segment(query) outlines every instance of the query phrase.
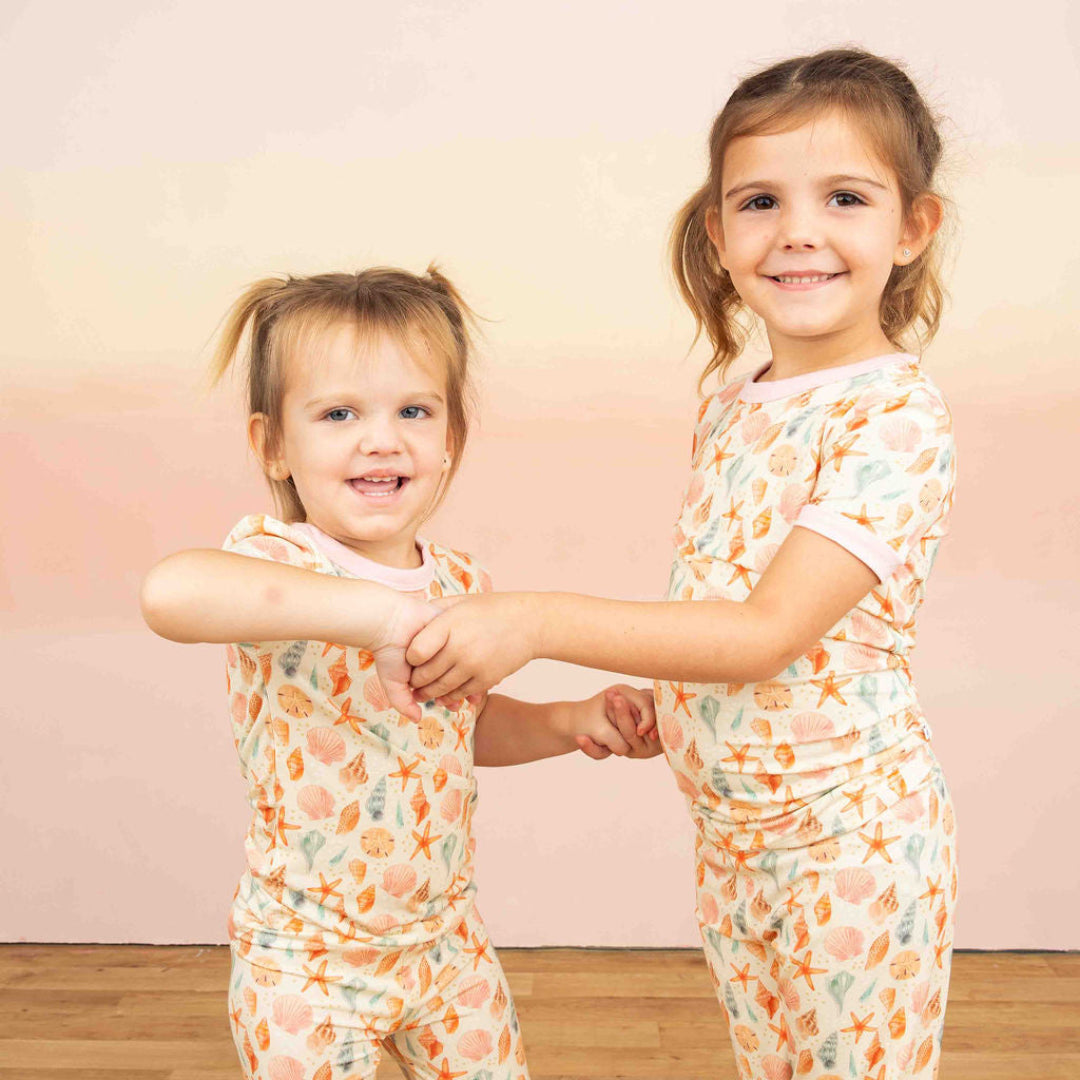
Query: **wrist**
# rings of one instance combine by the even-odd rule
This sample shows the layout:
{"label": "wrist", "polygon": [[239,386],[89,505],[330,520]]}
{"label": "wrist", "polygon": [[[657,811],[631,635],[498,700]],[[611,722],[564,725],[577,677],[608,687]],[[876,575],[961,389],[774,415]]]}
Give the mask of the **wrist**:
{"label": "wrist", "polygon": [[407,598],[396,590],[375,582],[357,581],[357,596],[354,608],[358,617],[353,643],[358,647],[374,652],[394,643],[400,635],[400,625],[408,606]]}

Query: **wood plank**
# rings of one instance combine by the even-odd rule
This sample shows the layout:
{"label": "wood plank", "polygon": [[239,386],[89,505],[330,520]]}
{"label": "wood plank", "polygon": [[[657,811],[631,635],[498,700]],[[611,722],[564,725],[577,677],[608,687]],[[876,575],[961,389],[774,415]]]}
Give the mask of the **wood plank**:
{"label": "wood plank", "polygon": [[[229,974],[229,950],[220,947],[34,946],[0,946],[0,1080],[240,1080],[242,1074],[228,1028],[224,998]],[[533,1080],[582,1080],[620,1076],[642,1080],[737,1080],[727,1030],[699,950],[549,950],[503,950],[501,954],[521,1017]],[[956,953],[947,1015],[942,1080],[1007,1080],[1036,1075],[1042,1080],[1076,1080],[1080,1075],[1080,955],[1055,953]],[[388,1056],[378,1072],[379,1080],[398,1080],[401,1073]]]}

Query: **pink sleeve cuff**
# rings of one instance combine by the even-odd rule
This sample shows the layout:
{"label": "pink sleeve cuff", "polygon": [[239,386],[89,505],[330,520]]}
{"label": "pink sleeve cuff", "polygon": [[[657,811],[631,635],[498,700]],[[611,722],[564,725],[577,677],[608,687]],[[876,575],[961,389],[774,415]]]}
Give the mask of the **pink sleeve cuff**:
{"label": "pink sleeve cuff", "polygon": [[884,582],[902,566],[904,561],[898,553],[883,540],[846,518],[816,504],[808,503],[803,507],[793,525],[809,529],[839,544],[863,562]]}

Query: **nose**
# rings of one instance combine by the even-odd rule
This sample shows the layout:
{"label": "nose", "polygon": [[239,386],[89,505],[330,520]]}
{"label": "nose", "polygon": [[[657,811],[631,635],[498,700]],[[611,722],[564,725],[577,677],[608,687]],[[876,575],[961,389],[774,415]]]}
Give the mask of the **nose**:
{"label": "nose", "polygon": [[361,428],[358,447],[359,451],[366,456],[386,455],[398,452],[402,449],[402,439],[392,416],[378,414],[368,418]]}
{"label": "nose", "polygon": [[778,244],[786,251],[814,251],[822,245],[818,219],[809,206],[787,205],[781,214]]}

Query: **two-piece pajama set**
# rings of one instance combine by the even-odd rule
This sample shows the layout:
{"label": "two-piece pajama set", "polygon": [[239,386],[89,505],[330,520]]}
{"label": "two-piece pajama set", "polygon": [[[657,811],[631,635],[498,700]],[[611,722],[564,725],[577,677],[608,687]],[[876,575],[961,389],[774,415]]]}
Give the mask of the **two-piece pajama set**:
{"label": "two-piece pajama set", "polygon": [[955,469],[950,415],[943,398],[913,357],[897,354],[787,379],[736,382],[703,401],[695,434],[691,478],[676,529],[676,548],[669,598],[745,600],[793,526],[809,529],[846,548],[874,571],[879,583],[813,647],[772,680],[749,685],[655,684],[662,745],[697,828],[697,912],[712,978],[728,1017],[740,1076],[776,1080],[800,1077],[888,1080],[936,1074],[949,973],[956,879],[953,808],[908,668],[918,610],[953,498]]}
{"label": "two-piece pajama set", "polygon": [[[354,647],[310,640],[236,644],[227,648],[230,716],[254,816],[245,840],[247,864],[228,919],[233,960],[229,999],[231,1025],[245,1073],[256,1080],[363,1080],[374,1076],[382,1048],[394,1055],[412,1078],[528,1080],[519,1027],[505,977],[474,903],[470,825],[476,801],[472,748],[477,710],[467,702],[455,713],[427,703],[417,723],[392,710],[374,670],[372,654]],[[419,569],[395,570],[365,559],[313,527],[255,514],[240,521],[224,543],[227,550],[336,576],[365,578],[429,598],[489,590],[487,576],[465,555],[425,541]]]}

